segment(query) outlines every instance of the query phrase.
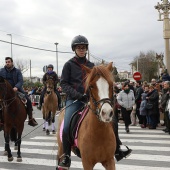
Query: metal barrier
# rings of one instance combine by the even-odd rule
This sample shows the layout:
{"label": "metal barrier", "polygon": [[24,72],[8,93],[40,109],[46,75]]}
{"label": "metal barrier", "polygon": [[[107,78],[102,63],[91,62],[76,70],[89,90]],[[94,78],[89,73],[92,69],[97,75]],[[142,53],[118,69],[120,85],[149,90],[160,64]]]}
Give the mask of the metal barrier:
{"label": "metal barrier", "polygon": [[[39,103],[40,99],[40,95],[31,95],[29,96],[31,101],[32,105],[35,105]],[[60,93],[61,99],[61,103],[62,107],[65,107],[66,95],[65,93]]]}
{"label": "metal barrier", "polygon": [[34,104],[38,104],[40,100],[40,95],[30,95],[30,99],[33,105]]}

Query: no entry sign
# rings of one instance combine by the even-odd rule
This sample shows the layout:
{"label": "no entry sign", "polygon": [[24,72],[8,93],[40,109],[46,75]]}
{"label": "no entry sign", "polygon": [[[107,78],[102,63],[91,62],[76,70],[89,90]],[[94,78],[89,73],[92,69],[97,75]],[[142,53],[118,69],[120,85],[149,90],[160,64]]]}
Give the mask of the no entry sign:
{"label": "no entry sign", "polygon": [[141,80],[142,76],[140,72],[135,72],[133,75],[134,80],[138,81]]}

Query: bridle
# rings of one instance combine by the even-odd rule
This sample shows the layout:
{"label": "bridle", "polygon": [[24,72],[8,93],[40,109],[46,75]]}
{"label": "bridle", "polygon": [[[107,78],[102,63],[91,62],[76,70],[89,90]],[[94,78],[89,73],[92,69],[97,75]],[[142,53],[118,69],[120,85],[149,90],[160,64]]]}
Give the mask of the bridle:
{"label": "bridle", "polygon": [[[0,102],[2,102],[4,107],[8,107],[13,103],[16,98],[16,95],[13,97],[9,99],[5,99],[5,98],[7,94],[7,87],[6,82],[4,83],[0,83],[0,85],[5,84],[5,88],[4,86],[3,90],[1,86],[2,91],[4,91],[3,96],[2,94],[2,98],[0,98]],[[0,91],[1,91],[1,90],[0,89]]]}
{"label": "bridle", "polygon": [[[92,88],[93,87],[89,86],[89,90],[90,96],[94,105],[96,108],[94,111],[92,108],[90,108],[90,105],[89,108],[91,109],[93,113],[95,113],[95,114],[100,121],[101,121],[100,114],[102,107],[105,103],[108,103],[112,108],[113,106],[113,97],[112,99],[108,98],[104,98],[100,100],[97,101],[94,97],[93,93],[92,92]],[[100,103],[101,105],[99,108]]]}
{"label": "bridle", "polygon": [[[45,87],[47,87],[46,92],[47,94],[51,94],[52,90],[54,90],[54,82],[52,85],[48,82],[46,82],[50,84]],[[47,91],[47,89],[50,89],[50,91]],[[52,80],[52,79],[51,78],[51,80]]]}

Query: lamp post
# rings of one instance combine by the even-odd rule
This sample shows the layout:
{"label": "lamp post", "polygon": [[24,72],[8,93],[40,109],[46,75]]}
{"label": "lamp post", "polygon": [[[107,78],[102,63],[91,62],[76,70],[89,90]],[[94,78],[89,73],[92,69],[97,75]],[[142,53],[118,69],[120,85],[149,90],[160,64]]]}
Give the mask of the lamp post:
{"label": "lamp post", "polygon": [[159,13],[159,17],[158,21],[163,21],[163,37],[165,40],[165,64],[169,74],[170,72],[170,48],[169,44],[170,45],[169,41],[170,37],[170,31],[169,16],[170,4],[168,0],[161,0],[162,2],[160,5],[159,1],[155,7],[155,9],[157,9]]}
{"label": "lamp post", "polygon": [[58,75],[58,50],[57,45],[60,43],[55,42],[57,43],[53,43],[56,45],[56,69]]}
{"label": "lamp post", "polygon": [[12,53],[12,34],[6,34],[11,37],[11,58],[13,58]]}

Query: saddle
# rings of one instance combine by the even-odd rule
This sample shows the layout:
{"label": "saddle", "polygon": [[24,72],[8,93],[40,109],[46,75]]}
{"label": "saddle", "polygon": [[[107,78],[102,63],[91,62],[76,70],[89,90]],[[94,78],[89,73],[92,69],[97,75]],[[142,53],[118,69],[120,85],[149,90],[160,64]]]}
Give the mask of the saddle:
{"label": "saddle", "polygon": [[25,106],[26,106],[27,100],[25,96],[26,95],[22,93],[17,91],[17,93],[16,93],[20,100],[22,101]]}
{"label": "saddle", "polygon": [[[83,120],[87,114],[89,109],[86,105],[85,107],[84,107],[80,110],[74,113],[72,117],[71,118],[69,126],[70,126],[69,137],[69,142],[71,143],[74,154],[81,158],[80,152],[79,150],[77,141],[78,137],[78,132],[80,127]],[[62,141],[62,133],[63,131],[64,119],[61,125],[60,132],[60,138]]]}

